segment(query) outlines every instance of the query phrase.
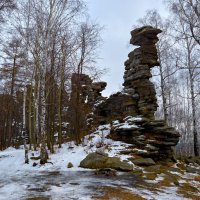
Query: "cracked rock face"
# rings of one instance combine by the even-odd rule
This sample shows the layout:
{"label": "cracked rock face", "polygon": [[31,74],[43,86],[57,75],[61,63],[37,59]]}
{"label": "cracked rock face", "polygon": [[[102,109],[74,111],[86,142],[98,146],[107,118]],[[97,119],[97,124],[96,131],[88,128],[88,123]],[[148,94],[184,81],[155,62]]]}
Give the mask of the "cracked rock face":
{"label": "cracked rock face", "polygon": [[94,103],[102,98],[101,93],[105,88],[107,85],[107,83],[102,81],[103,82],[93,82],[91,78],[88,75],[84,74],[79,74],[74,73],[72,76],[71,83],[72,81],[72,88],[71,97],[72,101],[76,101],[73,99],[75,99],[77,94],[77,90],[79,90],[80,96],[80,102],[84,103],[88,103],[91,105],[96,104]]}

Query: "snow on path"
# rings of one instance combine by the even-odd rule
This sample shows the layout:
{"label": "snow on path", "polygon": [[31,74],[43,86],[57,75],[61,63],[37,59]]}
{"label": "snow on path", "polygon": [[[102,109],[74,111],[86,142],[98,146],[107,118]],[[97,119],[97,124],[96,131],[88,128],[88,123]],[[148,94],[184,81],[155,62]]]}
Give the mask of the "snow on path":
{"label": "snow on path", "polygon": [[[84,144],[77,146],[72,143],[63,144],[61,149],[55,149],[56,153],[54,154],[50,154],[49,162],[53,162],[42,166],[38,164],[36,167],[32,167],[33,162],[39,163],[39,161],[30,160],[30,164],[24,164],[24,148],[19,149],[9,148],[4,151],[0,152],[0,200],[20,200],[30,194],[29,187],[42,187],[45,185],[50,184],[47,192],[41,193],[52,198],[53,200],[68,199],[66,194],[70,194],[70,197],[82,200],[89,200],[92,194],[89,194],[87,188],[92,187],[94,183],[113,186],[117,187],[121,185],[123,181],[121,179],[115,182],[110,178],[99,179],[92,175],[91,170],[79,168],[80,161],[84,159],[88,153],[95,152],[98,145],[103,143],[102,149],[110,156],[118,156],[123,160],[129,157],[126,155],[122,156],[118,153],[130,145],[118,141],[114,141],[105,137],[109,134],[110,125],[100,126],[96,132],[85,137]],[[181,200],[186,199],[176,194],[176,188],[166,188],[166,190],[161,193],[154,194],[150,191],[144,189],[140,190],[136,188],[132,185],[124,187],[142,196],[147,199],[166,200],[171,199]],[[47,174],[42,177],[42,173],[55,172],[55,171],[63,173],[63,178],[56,176],[58,180],[54,180],[54,175],[51,176]],[[34,153],[34,156],[38,156],[40,152],[30,152],[29,157]],[[74,168],[66,168],[69,162],[73,164]],[[76,181],[74,183],[69,183],[69,178]],[[82,184],[73,185],[77,182]],[[103,146],[107,146],[105,150]]]}

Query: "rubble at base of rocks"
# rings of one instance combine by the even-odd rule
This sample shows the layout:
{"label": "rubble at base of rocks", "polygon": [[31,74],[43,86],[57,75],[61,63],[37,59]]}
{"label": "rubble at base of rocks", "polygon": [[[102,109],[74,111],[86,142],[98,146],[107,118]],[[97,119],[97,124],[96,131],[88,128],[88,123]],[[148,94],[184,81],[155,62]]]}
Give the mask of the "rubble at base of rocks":
{"label": "rubble at base of rocks", "polygon": [[141,149],[144,151],[133,152],[129,148],[129,153],[146,158],[151,158],[156,161],[160,160],[169,159],[174,160],[172,147],[176,145],[179,140],[179,134],[174,128],[167,126],[163,120],[151,120],[147,118],[141,117],[134,117],[128,116],[124,120],[120,122],[115,122],[112,126],[110,138],[121,141],[131,144],[133,144],[132,148],[134,149],[136,148]]}

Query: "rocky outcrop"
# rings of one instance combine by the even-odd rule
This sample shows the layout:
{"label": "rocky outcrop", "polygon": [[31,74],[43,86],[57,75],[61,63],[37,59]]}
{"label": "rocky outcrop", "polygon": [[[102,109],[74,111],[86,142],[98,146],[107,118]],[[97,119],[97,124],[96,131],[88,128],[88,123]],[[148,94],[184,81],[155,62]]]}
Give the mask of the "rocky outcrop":
{"label": "rocky outcrop", "polygon": [[[108,98],[101,97],[101,92],[106,88],[106,82],[93,82],[89,76],[84,74],[72,74],[72,88],[70,104],[68,111],[69,121],[76,126],[71,128],[71,132],[76,129],[77,123],[74,119],[79,118],[79,124],[81,132],[87,129],[85,133],[89,130],[96,128],[98,125],[112,123],[111,135],[112,139],[123,141],[133,145],[132,153],[140,157],[150,158],[154,160],[154,161],[168,159],[173,159],[173,153],[172,148],[179,142],[179,134],[174,128],[170,127],[162,120],[155,120],[154,113],[157,108],[157,104],[156,93],[154,85],[150,80],[151,76],[151,68],[159,65],[157,53],[156,44],[158,41],[158,34],[162,32],[160,29],[157,29],[150,26],[146,26],[136,29],[131,32],[131,38],[130,43],[139,47],[136,48],[128,54],[128,59],[125,63],[124,81],[123,85],[124,87],[122,91],[112,95]],[[111,167],[108,164],[108,157],[97,155],[95,163],[89,158],[80,163],[83,166],[89,166],[89,168],[103,168],[111,168],[115,169],[118,167]],[[112,162],[117,163],[117,158],[109,158]],[[141,151],[134,152],[136,148],[141,149]],[[83,164],[89,159],[89,164]],[[78,110],[77,107],[77,98],[78,100]],[[100,161],[98,164],[98,158]]]}
{"label": "rocky outcrop", "polygon": [[101,93],[105,88],[107,84],[105,83],[107,82],[93,82],[91,78],[87,75],[85,74],[81,74],[73,73],[71,79],[71,94],[68,108],[67,113],[67,117],[68,115],[67,121],[69,122],[68,131],[68,132],[73,133],[71,132],[76,132],[76,134],[81,132],[82,136],[86,134],[92,128],[88,125],[90,124],[89,117],[90,118],[90,113],[92,113],[94,105],[98,102],[100,102],[106,98],[102,97]]}
{"label": "rocky outcrop", "polygon": [[155,89],[153,83],[149,80],[152,76],[150,71],[152,67],[159,65],[158,60],[157,54],[157,50],[155,45],[158,40],[157,34],[161,33],[162,31],[158,29],[153,28],[149,26],[136,29],[131,32],[132,37],[130,41],[131,44],[141,46],[135,49],[128,54],[129,59],[125,62],[124,85],[124,92],[133,95],[137,95],[138,97],[137,106],[138,104],[138,114],[150,119],[154,119],[154,113],[157,108],[157,102]]}
{"label": "rocky outcrop", "polygon": [[150,80],[151,76],[151,68],[159,65],[156,46],[158,39],[157,35],[163,31],[149,26],[145,26],[140,28],[136,29],[131,32],[131,38],[130,43],[139,47],[134,49],[133,51],[128,54],[128,59],[125,63],[125,71],[124,76],[123,91],[112,95],[105,101],[97,106],[95,110],[96,121],[100,123],[109,123],[114,120],[118,120],[118,123],[113,125],[111,132],[111,136],[113,139],[122,141],[133,144],[133,146],[144,150],[136,153],[140,156],[156,160],[173,159],[173,154],[172,147],[178,143],[179,139],[179,133],[174,128],[170,127],[162,120],[155,120],[154,113],[157,108],[157,104],[156,93],[154,85]]}
{"label": "rocky outcrop", "polygon": [[89,104],[92,106],[98,101],[104,99],[101,94],[101,93],[105,88],[107,85],[107,83],[105,82],[93,82],[91,78],[88,75],[84,74],[78,74],[74,73],[72,76],[71,81],[72,88],[71,97],[71,101],[75,101],[75,100],[77,97],[77,91],[79,94],[80,102]]}
{"label": "rocky outcrop", "polygon": [[137,104],[136,104],[138,96],[131,95],[119,92],[117,93],[112,95],[106,100],[100,103],[95,109],[94,116],[95,116],[95,120],[93,120],[97,122],[97,124],[106,124],[113,120],[120,120],[127,116],[127,115],[131,115],[133,116],[137,115]]}
{"label": "rocky outcrop", "polygon": [[150,26],[146,26],[141,28],[136,29],[131,32],[132,37],[130,41],[131,44],[140,46],[128,54],[128,60],[124,64],[125,66],[124,81],[123,85],[124,87],[122,92],[119,92],[110,96],[104,103],[97,106],[95,111],[95,115],[99,117],[100,121],[107,122],[114,120],[117,117],[123,119],[123,117],[130,115],[134,116],[141,115],[145,117],[150,119],[154,119],[154,113],[158,106],[157,104],[156,93],[154,85],[149,79],[152,77],[151,72],[151,68],[159,65],[156,46],[155,45],[158,40],[157,35],[163,31],[154,28]]}
{"label": "rocky outcrop", "polygon": [[[141,117],[126,117],[123,122],[113,124],[111,131],[111,137],[115,140],[124,141],[124,142],[133,144],[133,150],[129,149],[130,154],[132,154],[143,157],[148,158],[152,158],[156,161],[160,160],[171,159],[173,160],[173,152],[172,147],[176,145],[179,140],[179,134],[174,128],[167,126],[165,122],[161,120],[151,120],[147,118]],[[135,148],[141,149],[143,151],[134,151]]]}

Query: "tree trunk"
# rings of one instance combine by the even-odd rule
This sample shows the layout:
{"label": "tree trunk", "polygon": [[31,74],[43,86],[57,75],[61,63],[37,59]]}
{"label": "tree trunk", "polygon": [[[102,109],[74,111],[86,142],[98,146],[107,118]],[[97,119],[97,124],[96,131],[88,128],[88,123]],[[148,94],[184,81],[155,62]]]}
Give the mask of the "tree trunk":
{"label": "tree trunk", "polygon": [[31,84],[30,88],[28,96],[29,96],[28,101],[29,99],[28,103],[29,101],[28,108],[28,112],[29,110],[28,114],[29,113],[28,118],[29,135],[30,144],[29,148],[31,151],[31,147],[34,142],[33,141],[32,126],[32,86]]}
{"label": "tree trunk", "polygon": [[26,143],[27,138],[25,137],[27,137],[26,124],[26,96],[27,90],[25,85],[23,97],[23,128],[22,133],[24,138],[24,142],[25,156],[25,163],[28,164],[29,162],[28,154],[28,150],[27,141]]}
{"label": "tree trunk", "polygon": [[48,157],[48,153],[46,147],[46,131],[45,133],[46,127],[45,125],[46,121],[46,107],[45,90],[45,78],[46,77],[42,76],[41,81],[41,117],[40,122],[41,120],[41,145],[40,160],[40,164],[44,164],[47,163]]}
{"label": "tree trunk", "polygon": [[190,76],[190,82],[191,92],[191,96],[192,112],[192,119],[193,129],[194,145],[194,154],[195,156],[199,156],[200,155],[199,152],[198,136],[197,128],[196,117],[195,102],[194,88],[193,77]]}

